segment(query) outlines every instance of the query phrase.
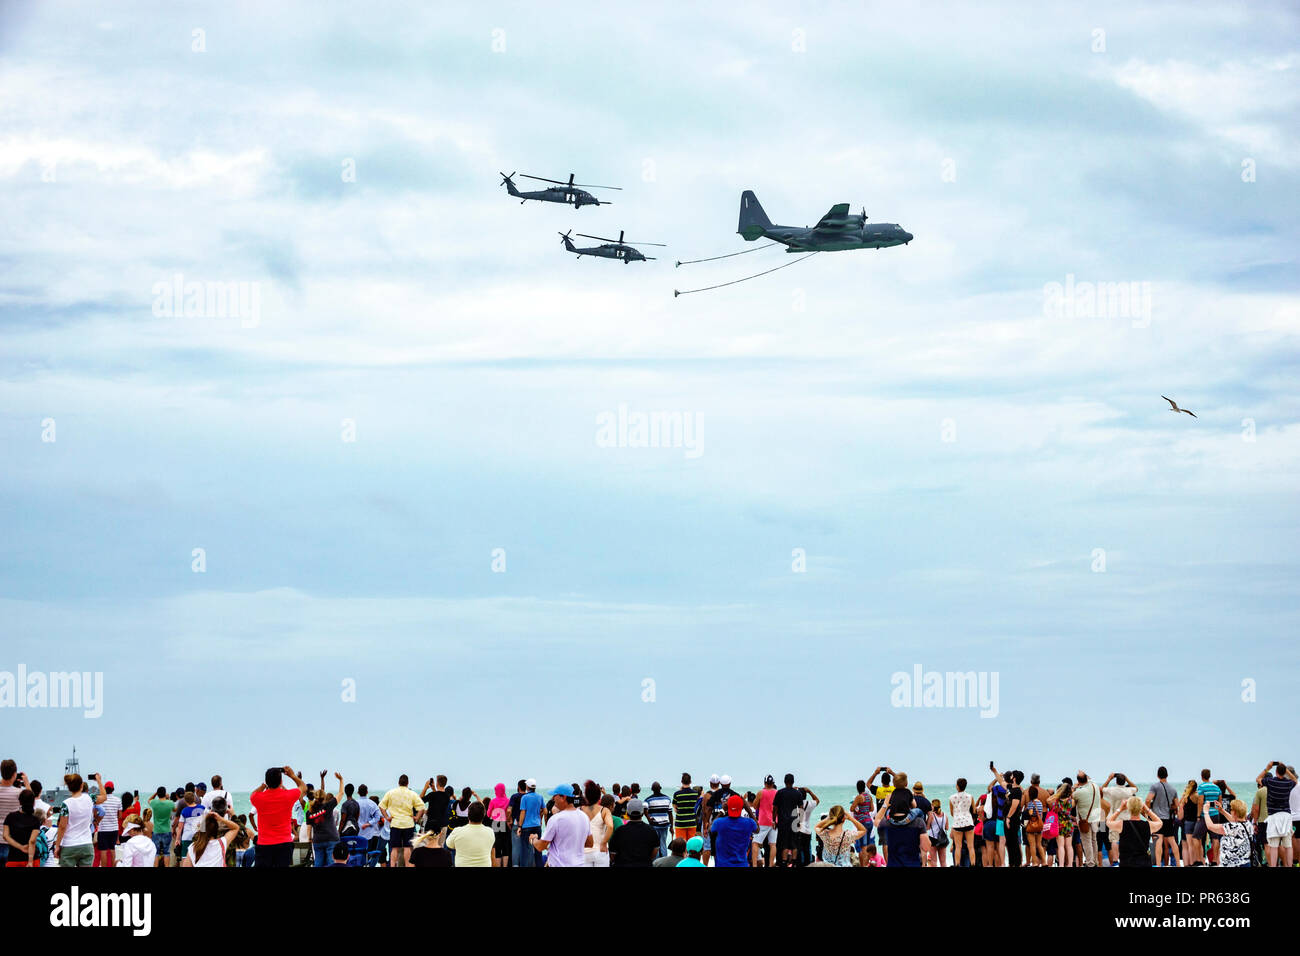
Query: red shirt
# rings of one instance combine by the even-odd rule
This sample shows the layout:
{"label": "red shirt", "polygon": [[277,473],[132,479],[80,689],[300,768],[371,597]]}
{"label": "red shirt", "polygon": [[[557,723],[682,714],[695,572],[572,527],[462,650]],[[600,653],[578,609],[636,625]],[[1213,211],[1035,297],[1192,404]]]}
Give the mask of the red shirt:
{"label": "red shirt", "polygon": [[250,802],[257,813],[258,845],[280,844],[292,842],[292,809],[300,797],[300,790],[295,787],[291,789],[278,788],[261,790],[250,795]]}

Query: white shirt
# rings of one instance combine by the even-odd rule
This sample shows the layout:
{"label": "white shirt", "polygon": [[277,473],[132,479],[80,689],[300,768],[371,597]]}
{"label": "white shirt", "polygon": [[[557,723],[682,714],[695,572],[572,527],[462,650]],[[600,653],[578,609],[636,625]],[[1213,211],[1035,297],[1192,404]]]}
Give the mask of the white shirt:
{"label": "white shirt", "polygon": [[226,802],[227,809],[233,812],[233,799],[228,791],[220,789],[208,791],[202,799],[202,805],[209,810],[211,809],[213,800],[218,797],[223,797]]}
{"label": "white shirt", "polygon": [[72,846],[89,845],[92,841],[92,825],[94,818],[94,800],[84,791],[77,795],[66,798],[63,805],[67,821],[61,846]]}
{"label": "white shirt", "polygon": [[186,856],[194,867],[223,867],[225,863],[225,851],[230,839],[227,835],[218,839],[209,841],[206,847],[202,858],[196,860],[194,846],[191,844]]}
{"label": "white shirt", "polygon": [[121,798],[115,794],[107,794],[104,799],[99,805],[103,813],[100,824],[102,829],[106,832],[117,830],[119,817],[122,807]]}
{"label": "white shirt", "polygon": [[120,854],[116,866],[147,868],[152,867],[155,861],[156,853],[156,848],[152,840],[137,831],[132,837],[119,847]]}
{"label": "white shirt", "polygon": [[811,819],[813,812],[820,802],[808,796],[801,805],[799,815],[796,819],[794,828],[796,832],[803,834],[811,834],[812,830]]}
{"label": "white shirt", "polygon": [[1290,793],[1289,800],[1289,811],[1295,821],[1300,821],[1300,783],[1293,787]]}
{"label": "white shirt", "polygon": [[38,798],[34,801],[34,812],[44,810],[44,819],[48,821],[50,818],[51,805]]}

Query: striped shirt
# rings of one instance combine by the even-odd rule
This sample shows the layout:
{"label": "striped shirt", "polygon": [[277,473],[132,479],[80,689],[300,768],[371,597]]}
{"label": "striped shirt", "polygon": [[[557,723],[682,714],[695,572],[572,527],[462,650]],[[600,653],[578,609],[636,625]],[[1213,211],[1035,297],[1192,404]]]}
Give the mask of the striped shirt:
{"label": "striped shirt", "polygon": [[1269,814],[1284,813],[1289,812],[1291,793],[1297,783],[1286,776],[1266,776],[1263,781],[1264,787],[1267,793],[1267,809]]}
{"label": "striped shirt", "polygon": [[1210,817],[1213,821],[1218,821],[1220,815],[1217,810],[1217,805],[1222,795],[1221,789],[1214,783],[1208,781],[1204,781],[1197,785],[1197,791],[1204,801],[1204,805],[1211,806]]}
{"label": "striped shirt", "polygon": [[670,822],[670,808],[673,800],[665,794],[660,793],[652,795],[645,800],[645,809],[648,822],[655,826],[667,826]]}
{"label": "striped shirt", "polygon": [[100,805],[103,814],[99,825],[101,832],[110,832],[118,829],[118,819],[122,804],[121,798],[114,794],[108,794]]}
{"label": "striped shirt", "polygon": [[699,795],[692,788],[683,788],[675,792],[673,798],[674,826],[679,829],[690,829],[699,827],[696,811]]}

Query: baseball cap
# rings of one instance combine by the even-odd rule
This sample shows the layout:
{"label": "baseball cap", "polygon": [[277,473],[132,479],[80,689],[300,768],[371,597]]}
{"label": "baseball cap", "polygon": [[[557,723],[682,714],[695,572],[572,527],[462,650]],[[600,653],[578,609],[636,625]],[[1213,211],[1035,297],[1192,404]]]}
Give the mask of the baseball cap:
{"label": "baseball cap", "polygon": [[110,790],[115,788],[114,782],[110,780],[104,783],[105,788]]}
{"label": "baseball cap", "polygon": [[[200,782],[196,784],[195,789],[201,791],[207,791],[207,784]],[[111,781],[106,785],[111,786]]]}
{"label": "baseball cap", "polygon": [[720,777],[716,774],[712,774],[709,779],[710,784],[720,784]]}
{"label": "baseball cap", "polygon": [[642,801],[634,798],[628,802],[626,809],[629,815],[638,814],[642,814],[644,811],[644,805]]}
{"label": "baseball cap", "polygon": [[705,843],[700,836],[696,836],[691,838],[687,841],[686,848],[688,852],[701,852]]}
{"label": "baseball cap", "polygon": [[726,804],[728,817],[739,817],[743,813],[744,801],[742,797],[736,794],[732,794],[728,799]]}
{"label": "baseball cap", "polygon": [[529,789],[535,789],[537,785],[536,779],[532,778],[528,778],[525,782],[526,787]]}
{"label": "baseball cap", "polygon": [[724,786],[728,786],[732,783],[732,779],[729,775],[723,774],[720,778],[719,782]]}
{"label": "baseball cap", "polygon": [[765,778],[764,782],[766,786],[767,784],[775,785],[775,778],[769,773]]}
{"label": "baseball cap", "polygon": [[568,799],[573,799],[573,789],[571,785],[563,784],[554,788],[549,795],[552,797],[564,797]]}

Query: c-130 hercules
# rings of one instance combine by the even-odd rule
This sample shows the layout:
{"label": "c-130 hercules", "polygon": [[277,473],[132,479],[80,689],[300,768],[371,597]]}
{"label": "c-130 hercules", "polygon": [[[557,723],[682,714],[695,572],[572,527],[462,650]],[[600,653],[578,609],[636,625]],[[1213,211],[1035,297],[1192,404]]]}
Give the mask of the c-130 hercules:
{"label": "c-130 hercules", "polygon": [[737,232],[747,241],[765,237],[786,245],[788,253],[822,251],[836,251],[872,248],[876,249],[908,244],[914,237],[897,224],[884,223],[867,225],[865,208],[861,214],[850,214],[848,203],[835,204],[814,227],[795,227],[775,225],[769,220],[752,189],[742,192]]}

